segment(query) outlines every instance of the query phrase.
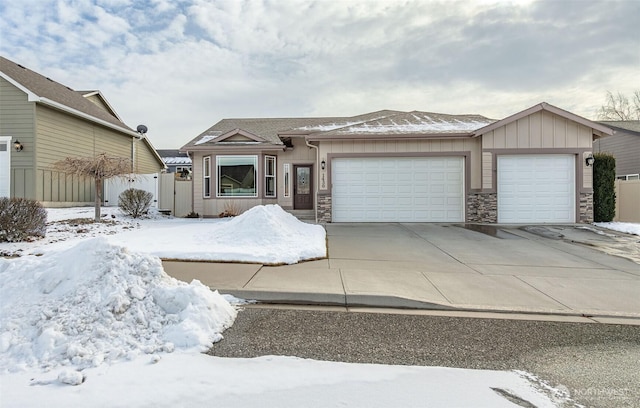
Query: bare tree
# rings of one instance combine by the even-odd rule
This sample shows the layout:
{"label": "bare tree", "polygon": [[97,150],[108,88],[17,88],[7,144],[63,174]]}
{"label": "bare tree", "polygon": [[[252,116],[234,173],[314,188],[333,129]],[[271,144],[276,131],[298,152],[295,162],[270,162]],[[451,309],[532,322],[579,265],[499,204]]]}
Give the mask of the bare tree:
{"label": "bare tree", "polygon": [[104,180],[114,177],[121,177],[131,172],[131,160],[127,158],[108,156],[105,152],[94,157],[68,157],[54,163],[54,168],[69,175],[74,175],[93,178],[95,185],[95,221],[100,221],[100,214],[102,198],[102,186]]}
{"label": "bare tree", "polygon": [[605,104],[598,110],[598,118],[601,120],[640,120],[640,90],[635,90],[631,98],[631,99],[619,92],[615,95],[611,92],[607,90],[606,100]]}

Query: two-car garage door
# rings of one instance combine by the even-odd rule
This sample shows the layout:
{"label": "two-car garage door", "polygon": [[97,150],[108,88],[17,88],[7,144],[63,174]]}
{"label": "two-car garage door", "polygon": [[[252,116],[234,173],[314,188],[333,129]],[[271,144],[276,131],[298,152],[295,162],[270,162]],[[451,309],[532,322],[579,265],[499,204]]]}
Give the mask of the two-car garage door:
{"label": "two-car garage door", "polygon": [[465,213],[464,198],[464,161],[462,157],[382,157],[378,158],[337,158],[332,161],[332,218],[334,222],[463,222]]}

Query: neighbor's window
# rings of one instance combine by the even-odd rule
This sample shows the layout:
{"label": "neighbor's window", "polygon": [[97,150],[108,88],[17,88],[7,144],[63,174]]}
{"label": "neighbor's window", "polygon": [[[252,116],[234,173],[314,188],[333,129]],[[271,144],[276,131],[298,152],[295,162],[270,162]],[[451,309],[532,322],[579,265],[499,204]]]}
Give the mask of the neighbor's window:
{"label": "neighbor's window", "polygon": [[265,197],[276,197],[276,156],[265,156]]}
{"label": "neighbor's window", "polygon": [[257,156],[217,156],[217,174],[218,186],[217,197],[257,197],[257,188],[256,177],[258,160]]}
{"label": "neighbor's window", "polygon": [[204,198],[209,198],[211,195],[211,168],[210,157],[203,157],[203,194]]}
{"label": "neighbor's window", "polygon": [[284,164],[284,197],[290,197],[290,167],[289,163],[285,163],[287,164]]}

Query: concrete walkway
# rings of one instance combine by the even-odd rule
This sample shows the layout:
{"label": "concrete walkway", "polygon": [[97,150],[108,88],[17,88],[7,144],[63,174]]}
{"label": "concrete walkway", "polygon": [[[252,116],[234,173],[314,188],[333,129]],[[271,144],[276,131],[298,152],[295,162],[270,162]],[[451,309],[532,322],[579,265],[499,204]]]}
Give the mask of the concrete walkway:
{"label": "concrete walkway", "polygon": [[[589,240],[601,242],[615,239],[572,227],[536,227],[528,231],[514,227],[472,226],[445,224],[327,224],[328,259],[283,266],[267,266],[253,264],[181,262],[167,261],[163,264],[168,274],[185,281],[199,280],[213,289],[242,298],[272,303],[333,305],[347,307],[381,307],[468,311],[513,312],[577,316],[594,316],[610,323],[622,322],[629,318],[640,318],[640,265],[628,259],[611,255],[573,241],[582,241],[594,246]],[[640,245],[634,238],[629,238],[629,246]]]}

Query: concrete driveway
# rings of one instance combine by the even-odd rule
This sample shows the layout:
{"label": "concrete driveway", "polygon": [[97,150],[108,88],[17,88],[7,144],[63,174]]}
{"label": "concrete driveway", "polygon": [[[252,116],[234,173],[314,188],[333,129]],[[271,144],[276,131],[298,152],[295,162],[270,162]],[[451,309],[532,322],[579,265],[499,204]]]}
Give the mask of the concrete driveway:
{"label": "concrete driveway", "polygon": [[[243,298],[270,302],[338,305],[350,307],[364,306],[486,311],[500,311],[609,317],[640,317],[640,265],[630,260],[608,254],[553,233],[553,228],[539,227],[535,234],[518,227],[441,224],[390,224],[326,224],[328,240],[328,259],[283,266],[237,264],[165,262],[165,270],[175,277],[188,281],[194,278],[223,293],[230,293]],[[576,226],[556,227],[573,234]],[[585,233],[597,236],[592,230]],[[598,235],[597,240],[608,239]]]}

